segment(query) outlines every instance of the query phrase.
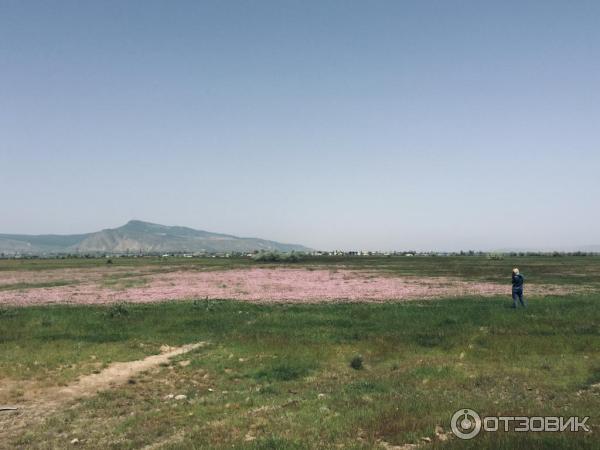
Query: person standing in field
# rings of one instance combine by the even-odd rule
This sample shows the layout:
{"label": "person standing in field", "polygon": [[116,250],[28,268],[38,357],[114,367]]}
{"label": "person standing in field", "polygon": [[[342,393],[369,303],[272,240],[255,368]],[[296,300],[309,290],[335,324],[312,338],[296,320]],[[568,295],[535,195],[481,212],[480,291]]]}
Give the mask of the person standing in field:
{"label": "person standing in field", "polygon": [[512,275],[512,295],[513,303],[512,308],[517,308],[517,297],[520,302],[522,307],[526,307],[527,306],[523,298],[523,292],[524,276],[520,273],[518,268],[514,268]]}

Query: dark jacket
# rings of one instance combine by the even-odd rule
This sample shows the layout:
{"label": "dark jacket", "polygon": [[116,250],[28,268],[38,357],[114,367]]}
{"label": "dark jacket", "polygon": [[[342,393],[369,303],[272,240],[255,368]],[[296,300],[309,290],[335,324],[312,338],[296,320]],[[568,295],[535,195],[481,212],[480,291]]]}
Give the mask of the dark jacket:
{"label": "dark jacket", "polygon": [[519,273],[520,274],[514,274],[513,272],[512,277],[512,286],[513,290],[518,290],[523,289],[524,279],[523,275]]}

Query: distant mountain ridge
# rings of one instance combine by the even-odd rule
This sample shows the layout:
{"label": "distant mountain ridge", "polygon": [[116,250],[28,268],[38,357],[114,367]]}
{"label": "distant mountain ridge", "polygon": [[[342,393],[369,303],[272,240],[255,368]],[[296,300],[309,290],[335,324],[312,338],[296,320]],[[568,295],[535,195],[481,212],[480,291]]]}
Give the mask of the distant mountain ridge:
{"label": "distant mountain ridge", "polygon": [[132,220],[120,227],[86,234],[66,235],[32,235],[0,234],[0,253],[11,254],[31,254],[29,255],[80,253],[106,253],[110,254],[123,253],[214,253],[251,252],[257,250],[268,250],[284,252],[295,251],[306,251],[310,249],[301,245],[281,243],[257,238],[242,238],[225,234],[215,233],[178,226],[167,226],[136,220]]}

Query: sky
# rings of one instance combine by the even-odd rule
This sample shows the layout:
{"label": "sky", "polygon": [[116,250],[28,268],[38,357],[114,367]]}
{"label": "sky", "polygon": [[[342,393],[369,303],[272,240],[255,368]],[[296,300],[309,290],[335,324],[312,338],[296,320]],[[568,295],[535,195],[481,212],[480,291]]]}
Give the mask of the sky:
{"label": "sky", "polygon": [[559,248],[600,243],[600,1],[328,1],[57,1],[0,0],[0,233],[77,233],[117,227],[132,219],[302,244],[319,249],[438,250],[524,248]]}

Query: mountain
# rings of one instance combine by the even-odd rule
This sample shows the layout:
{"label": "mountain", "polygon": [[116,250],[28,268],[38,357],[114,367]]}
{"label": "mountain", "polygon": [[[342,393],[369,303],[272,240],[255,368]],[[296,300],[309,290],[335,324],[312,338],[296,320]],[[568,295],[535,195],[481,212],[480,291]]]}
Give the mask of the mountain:
{"label": "mountain", "polygon": [[136,220],[132,220],[119,228],[107,229],[92,233],[72,235],[22,235],[0,234],[0,253],[9,254],[29,254],[33,255],[71,253],[157,253],[186,252],[190,253],[201,252],[207,253],[250,252],[256,250],[273,250],[282,252],[297,251],[308,251],[307,247],[254,238],[242,238],[230,235],[215,233],[178,226],[167,226]]}

